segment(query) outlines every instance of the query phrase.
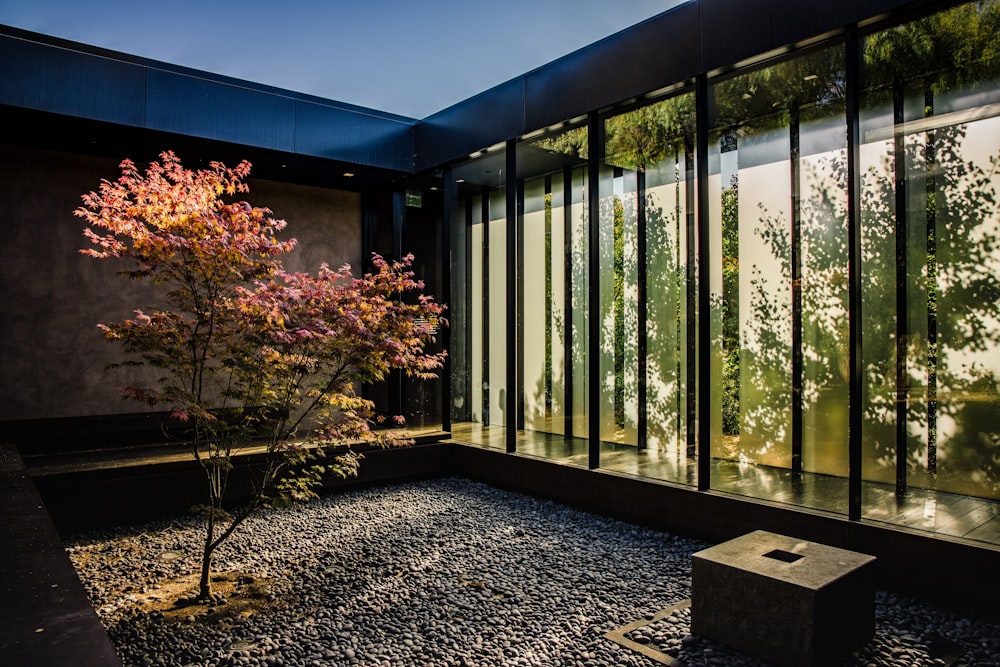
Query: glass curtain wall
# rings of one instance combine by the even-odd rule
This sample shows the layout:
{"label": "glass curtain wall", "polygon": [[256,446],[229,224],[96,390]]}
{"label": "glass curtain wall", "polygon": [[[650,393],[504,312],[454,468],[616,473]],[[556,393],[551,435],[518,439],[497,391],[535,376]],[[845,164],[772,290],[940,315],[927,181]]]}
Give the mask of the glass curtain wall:
{"label": "glass curtain wall", "polygon": [[[843,514],[849,513],[848,480],[863,481],[862,516],[964,536],[957,512],[988,515],[1000,499],[1000,52],[1000,2],[968,3],[891,28],[864,32],[859,72],[846,72],[847,43],[840,39],[708,81],[707,116],[695,118],[694,94],[686,89],[600,116],[601,138],[578,126],[537,135],[517,143],[517,248],[508,248],[504,147],[452,168],[457,183],[452,248],[455,304],[453,310],[453,420],[475,424],[482,443],[503,447],[503,426],[524,422],[516,450],[575,461],[573,443],[587,439],[591,417],[599,424],[600,467]],[[848,127],[859,123],[860,311],[850,312]],[[709,381],[710,480],[696,479],[697,383]],[[696,221],[708,221],[708,311],[696,314]],[[860,395],[851,396],[849,327],[852,316],[860,319]],[[523,414],[505,416],[508,362],[516,364]],[[706,124],[707,181],[695,182],[696,122]],[[588,275],[588,219],[597,223],[599,274]],[[849,118],[845,88],[860,74],[860,114]],[[507,324],[515,312],[520,326],[516,360],[507,360]],[[518,295],[507,294],[507,252],[518,252]],[[863,449],[861,470],[848,469],[851,438]],[[849,433],[852,400],[862,413],[860,433]],[[707,326],[711,350],[697,350],[698,326]],[[710,374],[698,378],[697,354],[709,354]],[[597,318],[598,336],[588,341],[589,316]],[[596,312],[587,312],[590,287],[596,288]],[[696,211],[694,202],[707,193],[708,210]],[[600,371],[588,379],[588,354]],[[591,186],[598,210],[586,211]],[[561,443],[563,450],[534,447],[538,443]]]}
{"label": "glass curtain wall", "polygon": [[587,374],[587,269],[586,166],[588,134],[585,126],[556,131],[518,143],[517,166],[519,185],[521,294],[519,318],[521,323],[521,376],[523,383],[523,421],[525,433],[516,447],[520,452],[556,458],[581,457],[586,454],[587,420],[586,406]]}
{"label": "glass curtain wall", "polygon": [[1000,186],[1000,8],[995,2],[968,3],[864,38],[864,87],[861,100],[861,182],[864,361],[863,477],[874,484],[864,485],[863,514],[867,517],[938,529],[953,519],[927,490],[1000,499],[1000,215],[997,204]]}
{"label": "glass curtain wall", "polygon": [[689,483],[694,483],[696,366],[695,273],[695,126],[693,93],[687,92],[605,118],[604,125],[604,157],[600,168],[601,314],[601,417],[602,467]]}
{"label": "glass curtain wall", "polygon": [[[847,513],[848,381],[849,377],[845,82],[844,47],[838,45],[722,80],[712,86],[716,114],[710,130],[710,216],[712,235],[712,457],[712,488]],[[798,484],[803,473],[814,473],[809,485]]]}
{"label": "glass curtain wall", "polygon": [[[636,171],[625,170],[602,161],[599,172],[599,263],[601,272],[598,277],[600,336],[598,344],[599,362],[599,405],[600,437],[601,443],[637,446],[638,408],[638,324],[637,320],[638,298],[638,209]],[[605,446],[602,453],[615,450]]]}
{"label": "glass curtain wall", "polygon": [[504,448],[503,427],[507,422],[506,407],[507,262],[507,227],[505,151],[501,146],[452,169],[458,192],[453,210],[452,253],[453,298],[466,316],[451,318],[452,340],[462,342],[452,350],[452,416],[455,432],[472,442],[492,447]]}

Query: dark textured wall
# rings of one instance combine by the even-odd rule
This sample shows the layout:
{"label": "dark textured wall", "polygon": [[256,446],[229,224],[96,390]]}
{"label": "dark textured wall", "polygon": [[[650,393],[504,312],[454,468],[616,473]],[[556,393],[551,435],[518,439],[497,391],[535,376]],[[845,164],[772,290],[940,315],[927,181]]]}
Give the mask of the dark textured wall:
{"label": "dark textured wall", "polygon": [[[120,400],[117,387],[136,381],[136,371],[106,370],[107,365],[119,360],[118,347],[105,341],[96,325],[101,321],[128,317],[134,308],[150,304],[146,286],[119,278],[114,260],[95,260],[78,253],[85,244],[82,220],[73,215],[83,193],[97,189],[101,179],[114,179],[119,175],[118,161],[0,144],[0,313],[0,421],[100,415],[144,411],[142,406]],[[248,200],[255,205],[271,207],[276,217],[288,220],[287,234],[299,239],[299,248],[285,262],[290,270],[315,270],[323,260],[336,267],[347,261],[357,267],[361,258],[361,197],[354,193],[251,179]]]}

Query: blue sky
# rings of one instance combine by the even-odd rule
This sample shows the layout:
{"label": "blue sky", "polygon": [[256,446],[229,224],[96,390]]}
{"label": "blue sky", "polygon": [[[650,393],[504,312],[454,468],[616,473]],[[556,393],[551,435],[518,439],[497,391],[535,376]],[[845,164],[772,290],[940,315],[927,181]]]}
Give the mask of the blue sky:
{"label": "blue sky", "polygon": [[679,4],[681,0],[373,0],[156,0],[0,0],[0,23],[66,39],[417,118],[421,118]]}

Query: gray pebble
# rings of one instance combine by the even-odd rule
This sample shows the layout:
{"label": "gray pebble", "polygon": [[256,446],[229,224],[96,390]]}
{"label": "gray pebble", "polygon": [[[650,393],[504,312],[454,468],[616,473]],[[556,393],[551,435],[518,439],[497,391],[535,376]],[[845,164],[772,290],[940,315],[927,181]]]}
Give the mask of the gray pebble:
{"label": "gray pebble", "polygon": [[[690,555],[708,544],[582,512],[565,506],[459,479],[442,479],[338,493],[291,509],[261,511],[245,523],[216,553],[216,571],[236,570],[255,582],[269,581],[271,606],[247,618],[224,619],[229,601],[219,592],[201,620],[190,614],[180,622],[134,611],[140,590],[164,595],[168,579],[197,571],[203,525],[188,517],[80,536],[68,542],[67,550],[123,662],[132,665],[258,665],[300,667],[311,665],[375,665],[389,667],[425,664],[488,667],[569,665],[647,667],[650,659],[607,639],[604,634],[640,619],[647,623],[629,637],[690,666],[760,667],[764,663],[690,634],[690,607],[654,622],[654,613],[690,597]],[[1000,651],[1000,627],[882,591],[876,597],[877,635],[849,659],[848,667],[936,664],[927,647],[950,641],[959,664],[989,664]],[[183,555],[173,560],[154,559],[166,550]],[[254,646],[230,650],[239,639]]]}

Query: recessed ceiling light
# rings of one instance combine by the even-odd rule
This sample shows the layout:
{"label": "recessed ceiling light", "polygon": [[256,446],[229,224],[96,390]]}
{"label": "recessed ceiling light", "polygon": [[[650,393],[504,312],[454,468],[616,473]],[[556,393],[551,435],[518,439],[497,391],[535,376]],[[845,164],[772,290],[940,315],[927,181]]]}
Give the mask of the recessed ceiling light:
{"label": "recessed ceiling light", "polygon": [[344,171],[343,176],[347,178],[351,178],[355,176],[355,174],[351,172],[345,172]]}
{"label": "recessed ceiling light", "polygon": [[461,178],[455,180],[456,183],[464,183],[465,181],[465,179]]}

